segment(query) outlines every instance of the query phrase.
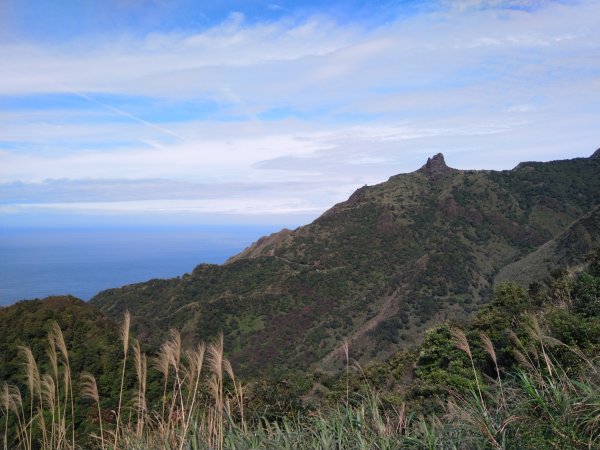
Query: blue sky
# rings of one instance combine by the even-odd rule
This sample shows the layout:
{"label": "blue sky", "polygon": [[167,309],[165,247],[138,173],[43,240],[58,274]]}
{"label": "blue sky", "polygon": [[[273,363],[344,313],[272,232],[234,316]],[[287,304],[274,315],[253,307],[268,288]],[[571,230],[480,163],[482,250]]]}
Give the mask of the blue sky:
{"label": "blue sky", "polygon": [[28,0],[9,0],[4,2],[3,12],[9,32],[24,39],[42,39],[57,42],[89,38],[96,39],[100,36],[109,39],[114,33],[134,37],[144,37],[150,33],[163,33],[178,32],[191,34],[207,30],[228,20],[232,13],[243,13],[245,23],[250,25],[284,19],[289,21],[300,22],[317,15],[332,17],[339,23],[361,22],[376,25],[403,15],[408,15],[431,8],[432,2],[412,0],[392,1],[385,0],[377,1],[350,0],[306,1],[297,0],[275,1],[230,0],[208,1],[186,0],[173,1],[163,0],[112,0],[96,1],[58,0],[50,1]]}
{"label": "blue sky", "polygon": [[345,198],[359,186],[381,182],[395,174],[415,170],[431,155],[443,151],[449,164],[458,168],[510,169],[523,160],[547,160],[587,156],[600,146],[600,1],[471,0],[439,1],[182,1],[148,0],[61,1],[5,0],[0,3],[0,187],[0,221],[17,225],[42,220],[64,222],[149,220],[159,222],[267,222],[304,223]]}

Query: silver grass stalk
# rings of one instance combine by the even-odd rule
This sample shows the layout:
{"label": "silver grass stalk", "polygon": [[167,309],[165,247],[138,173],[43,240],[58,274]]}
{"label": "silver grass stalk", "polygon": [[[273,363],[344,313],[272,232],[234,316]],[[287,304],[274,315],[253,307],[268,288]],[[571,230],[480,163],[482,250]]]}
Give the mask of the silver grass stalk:
{"label": "silver grass stalk", "polygon": [[531,327],[527,327],[527,331],[533,340],[538,340],[542,351],[542,355],[548,371],[551,377],[553,375],[554,367],[547,354],[544,343],[544,339],[545,337],[543,333],[536,315],[534,314],[530,314],[529,317],[531,321]]}
{"label": "silver grass stalk", "polygon": [[105,448],[104,441],[105,443],[104,436],[102,417],[100,405],[100,398],[98,389],[95,377],[91,374],[87,372],[83,372],[81,375],[81,394],[83,398],[87,398],[95,402],[97,409],[98,416],[100,429],[100,434],[101,446],[103,450]]}
{"label": "silver grass stalk", "polygon": [[497,362],[497,358],[494,346],[491,340],[488,335],[483,332],[479,334],[482,344],[483,348],[490,357],[494,363],[495,369],[497,375],[497,379],[500,390],[502,403],[504,406],[505,401],[502,382],[500,376],[499,368]]}
{"label": "silver grass stalk", "polygon": [[56,350],[56,346],[55,332],[51,329],[47,336],[49,344],[47,351],[47,353],[51,366],[55,388],[56,408],[56,416],[53,410],[53,426],[51,447],[58,446],[58,441],[55,446],[54,440],[58,438],[57,434],[59,431],[59,423],[56,423],[57,418],[60,423],[62,418],[61,407],[61,400],[58,369],[58,355]]}
{"label": "silver grass stalk", "polygon": [[154,366],[163,376],[163,386],[162,403],[161,418],[164,423],[166,417],[164,416],[166,403],[166,392],[168,381],[171,356],[170,357],[171,348],[168,343],[169,342],[164,342],[161,346],[158,355],[154,359]]}
{"label": "silver grass stalk", "polygon": [[465,352],[468,356],[471,363],[472,369],[475,379],[480,399],[485,412],[487,410],[483,397],[478,377],[477,372],[475,368],[473,359],[472,354],[468,340],[466,336],[462,330],[456,327],[452,327],[450,331],[453,338],[453,342],[455,347]]}
{"label": "silver grass stalk", "polygon": [[168,417],[172,418],[179,399],[179,407],[183,415],[185,412],[183,402],[182,384],[180,374],[181,350],[181,337],[179,332],[175,329],[171,329],[168,337],[166,343],[169,350],[167,354],[169,359],[169,363],[173,366],[175,375],[175,381],[172,392],[172,399]]}
{"label": "silver grass stalk", "polygon": [[137,436],[140,437],[143,431],[145,410],[146,408],[145,394],[146,386],[146,355],[141,352],[139,341],[134,338],[133,343],[134,359],[136,371],[136,375],[138,380],[138,388],[137,411],[138,415],[137,430]]}
{"label": "silver grass stalk", "polygon": [[5,422],[3,440],[3,449],[6,450],[8,449],[8,440],[7,442],[8,434],[8,417],[10,412],[12,408],[12,397],[10,393],[9,387],[5,380],[3,381],[2,386],[0,393],[0,409],[5,417]]}
{"label": "silver grass stalk", "polygon": [[217,420],[215,432],[218,450],[222,450],[223,446],[223,409],[224,405],[223,396],[223,351],[224,347],[223,340],[223,333],[220,333],[216,342],[211,343],[208,347],[208,361],[214,375],[213,392],[215,403],[215,411],[217,415]]}
{"label": "silver grass stalk", "polygon": [[204,356],[206,347],[203,341],[198,346],[196,350],[186,352],[189,366],[188,373],[188,410],[187,419],[185,423],[180,444],[180,450],[182,450],[185,443],[185,437],[189,428],[195,405],[200,378],[204,360]]}
{"label": "silver grass stalk", "polygon": [[18,387],[9,384],[8,388],[9,392],[10,400],[9,404],[17,418],[18,424],[18,428],[17,437],[21,443],[25,448],[29,448],[28,445],[25,414],[23,403],[21,394]]}
{"label": "silver grass stalk", "polygon": [[63,426],[63,430],[66,440],[66,431],[65,427],[66,421],[67,400],[70,399],[72,422],[72,440],[71,444],[74,449],[75,447],[75,427],[74,404],[72,384],[70,364],[68,352],[67,348],[61,328],[57,322],[53,322],[52,325],[51,332],[53,335],[53,340],[61,353],[63,358],[63,363],[66,370],[64,371],[65,389],[65,402],[61,424]]}
{"label": "silver grass stalk", "polygon": [[241,382],[236,379],[231,363],[228,359],[224,358],[223,364],[225,371],[233,382],[235,395],[236,399],[236,403],[238,404],[238,408],[240,412],[240,418],[243,430],[245,430],[244,410],[243,397],[243,391],[242,387]]}
{"label": "silver grass stalk", "polygon": [[347,338],[344,339],[343,348],[345,357],[346,365],[346,402],[348,405],[349,401],[349,342]]}
{"label": "silver grass stalk", "polygon": [[[19,350],[26,361],[24,364],[28,387],[30,394],[30,421],[33,421],[33,406],[34,398],[37,396],[39,400],[39,408],[43,409],[40,375],[38,367],[32,352],[30,348],[26,346],[19,346]],[[30,426],[29,433],[29,446],[32,447],[33,426]],[[44,442],[46,442],[46,429],[42,421],[41,426],[43,433]]]}
{"label": "silver grass stalk", "polygon": [[54,448],[54,444],[56,435],[56,417],[55,413],[56,407],[56,387],[54,379],[51,374],[44,374],[41,379],[41,390],[43,401],[51,411],[51,426],[49,444],[49,448]]}
{"label": "silver grass stalk", "polygon": [[117,448],[118,446],[119,430],[121,415],[121,409],[123,392],[126,363],[129,344],[130,322],[131,317],[129,312],[127,309],[124,314],[124,319],[121,330],[121,334],[123,345],[124,356],[123,360],[121,381],[117,414],[115,432],[115,440],[114,447]]}

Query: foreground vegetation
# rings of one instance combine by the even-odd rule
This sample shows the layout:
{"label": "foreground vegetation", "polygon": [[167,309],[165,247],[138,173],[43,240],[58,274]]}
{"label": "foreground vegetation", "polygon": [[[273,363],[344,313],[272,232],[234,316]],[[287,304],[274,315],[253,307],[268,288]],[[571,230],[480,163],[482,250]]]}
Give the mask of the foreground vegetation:
{"label": "foreground vegetation", "polygon": [[352,350],[346,342],[341,355],[345,366],[341,376],[316,372],[304,378],[272,380],[238,380],[225,354],[222,334],[212,342],[184,348],[179,332],[173,330],[153,357],[147,357],[136,338],[130,335],[130,316],[126,312],[120,331],[120,352],[114,352],[108,383],[100,365],[90,360],[91,373],[81,369],[81,348],[69,349],[62,329],[55,320],[48,322],[45,357],[36,357],[30,346],[18,346],[21,370],[0,385],[0,420],[3,449],[251,449],[299,449],[489,448],[494,449],[599,448],[600,436],[600,251],[590,261],[588,272],[575,275],[557,272],[547,286],[532,284],[528,291],[516,284],[502,283],[495,286],[492,302],[467,323],[443,323],[430,330],[420,346],[363,369],[351,359]]}

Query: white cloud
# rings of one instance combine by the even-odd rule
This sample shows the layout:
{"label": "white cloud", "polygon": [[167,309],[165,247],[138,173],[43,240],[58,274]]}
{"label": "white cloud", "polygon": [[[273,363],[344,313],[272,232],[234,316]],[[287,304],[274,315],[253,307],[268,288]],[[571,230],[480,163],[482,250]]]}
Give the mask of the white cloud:
{"label": "white cloud", "polygon": [[300,215],[317,215],[323,211],[322,207],[316,207],[300,197],[270,198],[272,199],[244,197],[240,199],[231,199],[225,204],[219,200],[180,200],[176,199],[164,200],[133,201],[89,202],[84,203],[80,202],[29,204],[0,205],[0,214],[13,214],[46,211],[66,211],[74,213],[100,213],[123,214],[129,215],[154,213],[167,214],[193,213],[198,215],[207,214],[242,216],[250,216],[271,215],[275,216],[296,214]]}
{"label": "white cloud", "polygon": [[[80,43],[56,47],[18,42],[0,45],[0,96],[67,93],[89,104],[87,109],[0,107],[0,182],[41,181],[50,178],[137,179],[157,178],[196,183],[247,183],[237,191],[223,188],[218,210],[245,210],[236,200],[251,183],[318,182],[319,190],[305,190],[305,204],[277,190],[249,202],[251,211],[324,208],[323,200],[340,201],[356,186],[382,181],[395,173],[417,169],[425,156],[442,150],[450,164],[464,168],[510,168],[523,159],[549,159],[582,156],[600,146],[597,118],[600,113],[600,31],[597,25],[600,1],[583,1],[579,3],[464,1],[442,10],[400,17],[372,27],[315,16],[299,21],[288,17],[275,22],[247,24],[241,14],[233,14],[225,23],[198,34],[155,33],[142,38],[90,44]],[[141,105],[132,110],[111,101],[111,95],[137,96],[172,103],[175,110],[186,100],[192,113],[197,102],[209,101],[215,105],[215,111],[170,121],[167,113],[148,119]],[[216,204],[203,200],[193,208],[217,208]],[[134,208],[154,207],[149,202],[160,199],[146,199]]]}

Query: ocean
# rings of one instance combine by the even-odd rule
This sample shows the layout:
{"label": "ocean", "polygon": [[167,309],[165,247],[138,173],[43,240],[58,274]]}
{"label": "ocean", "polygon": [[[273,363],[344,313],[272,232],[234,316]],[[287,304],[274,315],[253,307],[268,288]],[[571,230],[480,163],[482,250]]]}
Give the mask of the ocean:
{"label": "ocean", "polygon": [[222,263],[262,236],[277,231],[281,227],[257,226],[227,226],[127,228],[27,229],[0,229],[0,306],[8,305],[22,299],[42,298],[49,295],[71,294],[84,300],[88,300],[102,290],[157,278],[169,278],[189,273],[200,263]]}

